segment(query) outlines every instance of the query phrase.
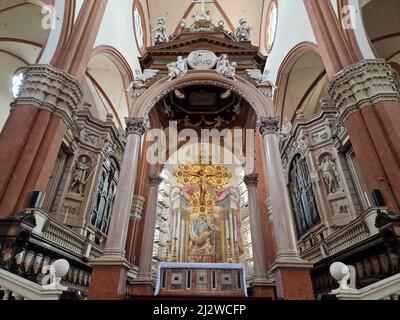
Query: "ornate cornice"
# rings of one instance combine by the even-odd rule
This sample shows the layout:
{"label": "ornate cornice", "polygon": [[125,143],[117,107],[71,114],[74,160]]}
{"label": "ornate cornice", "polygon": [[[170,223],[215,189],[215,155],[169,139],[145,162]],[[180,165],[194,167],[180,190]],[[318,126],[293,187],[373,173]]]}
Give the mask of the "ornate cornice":
{"label": "ornate cornice", "polygon": [[400,101],[399,85],[396,76],[396,72],[382,59],[376,59],[372,60],[363,60],[343,70],[334,76],[328,88],[328,95],[337,109],[339,120],[345,122],[352,113],[357,112],[363,107],[369,105],[373,105],[381,101]]}
{"label": "ornate cornice", "polygon": [[26,68],[24,74],[24,82],[19,95],[15,101],[13,107],[20,105],[34,105],[41,109],[49,110],[49,111],[63,119],[65,123],[69,126],[73,123],[74,116],[83,97],[84,93],[79,81],[60,69],[55,68],[49,65],[31,65]]}
{"label": "ornate cornice", "polygon": [[247,187],[257,187],[258,185],[259,179],[259,175],[257,174],[249,174],[251,175],[246,175],[243,180]]}
{"label": "ornate cornice", "polygon": [[141,136],[145,133],[146,129],[146,122],[145,118],[126,118],[125,121],[126,121],[127,129],[126,128],[127,135],[134,134]]}
{"label": "ornate cornice", "polygon": [[163,178],[158,175],[154,174],[150,175],[148,179],[150,187],[151,186],[159,186],[164,180]]}
{"label": "ornate cornice", "polygon": [[279,130],[279,118],[275,117],[259,117],[258,120],[257,126],[260,131],[262,135],[273,134],[277,134]]}

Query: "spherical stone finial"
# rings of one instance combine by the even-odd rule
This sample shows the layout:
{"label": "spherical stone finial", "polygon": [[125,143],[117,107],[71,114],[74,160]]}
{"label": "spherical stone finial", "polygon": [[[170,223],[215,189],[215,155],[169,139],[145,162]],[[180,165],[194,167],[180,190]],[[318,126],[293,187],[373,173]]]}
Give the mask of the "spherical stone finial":
{"label": "spherical stone finial", "polygon": [[330,267],[330,273],[333,278],[339,282],[340,288],[338,288],[344,290],[348,290],[350,289],[348,285],[348,283],[350,279],[350,268],[346,265],[340,262],[334,262]]}
{"label": "spherical stone finial", "polygon": [[68,272],[70,267],[70,265],[68,261],[64,259],[60,259],[56,261],[51,265],[54,267],[55,275],[60,278],[64,277]]}

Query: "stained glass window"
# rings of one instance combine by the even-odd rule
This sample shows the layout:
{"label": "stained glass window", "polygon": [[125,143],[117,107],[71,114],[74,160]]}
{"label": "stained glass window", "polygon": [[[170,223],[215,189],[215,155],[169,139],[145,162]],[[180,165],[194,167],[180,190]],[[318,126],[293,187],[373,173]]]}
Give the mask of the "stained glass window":
{"label": "stained glass window", "polygon": [[142,49],[144,42],[144,34],[143,30],[142,19],[140,15],[139,10],[136,8],[134,11],[134,21],[135,35],[139,50]]}
{"label": "stained glass window", "polygon": [[267,31],[267,49],[271,49],[275,39],[276,30],[277,26],[278,10],[276,1],[274,1],[271,5],[269,12],[268,18]]}

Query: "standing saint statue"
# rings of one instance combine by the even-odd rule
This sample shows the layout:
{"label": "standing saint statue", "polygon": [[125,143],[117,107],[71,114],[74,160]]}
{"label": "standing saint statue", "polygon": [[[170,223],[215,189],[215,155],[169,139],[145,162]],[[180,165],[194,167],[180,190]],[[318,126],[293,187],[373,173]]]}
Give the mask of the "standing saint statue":
{"label": "standing saint statue", "polygon": [[168,38],[167,31],[165,25],[166,21],[165,18],[161,17],[160,17],[157,22],[157,26],[153,29],[153,32],[155,44],[161,43],[164,42],[168,42]]}
{"label": "standing saint statue", "polygon": [[339,183],[339,179],[336,164],[330,155],[327,155],[323,160],[321,165],[322,169],[322,174],[324,182],[327,188],[329,194],[333,194],[339,191],[340,188]]}
{"label": "standing saint statue", "polygon": [[83,196],[83,189],[88,180],[90,167],[90,165],[87,157],[84,156],[77,160],[72,176],[72,183],[71,183],[69,191],[80,195]]}
{"label": "standing saint statue", "polygon": [[250,28],[247,24],[247,21],[243,19],[240,19],[239,23],[239,27],[237,28],[235,32],[235,36],[234,36],[237,41],[249,41],[250,39],[250,34],[251,26]]}

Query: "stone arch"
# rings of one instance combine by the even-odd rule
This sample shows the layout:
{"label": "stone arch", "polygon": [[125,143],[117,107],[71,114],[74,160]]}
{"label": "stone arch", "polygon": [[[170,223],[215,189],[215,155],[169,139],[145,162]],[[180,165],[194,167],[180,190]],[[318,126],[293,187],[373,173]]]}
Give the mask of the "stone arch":
{"label": "stone arch", "polygon": [[[86,83],[90,89],[85,92],[91,92],[92,96],[91,104],[100,108],[104,104],[104,108],[108,108],[108,113],[112,113],[118,126],[122,125],[124,117],[128,115],[130,100],[129,96],[125,90],[133,80],[133,73],[129,64],[121,53],[113,47],[105,45],[101,45],[92,50],[90,59],[86,73]],[[96,114],[100,119],[105,120],[105,116],[103,110],[97,110],[99,114]],[[107,73],[102,69],[108,68]],[[111,77],[114,80],[110,81]]]}
{"label": "stone arch", "polygon": [[280,117],[282,122],[286,119],[291,122],[294,120],[297,111],[300,109],[305,109],[305,116],[310,116],[318,110],[319,105],[318,101],[321,94],[324,95],[322,91],[326,94],[326,88],[329,81],[326,72],[322,56],[321,55],[318,46],[310,42],[303,42],[294,47],[286,56],[281,65],[278,72],[276,84],[278,88],[275,94],[274,99],[275,109]]}
{"label": "stone arch", "polygon": [[188,72],[186,76],[178,78],[170,82],[165,78],[160,80],[152,86],[140,96],[133,107],[130,111],[130,116],[136,118],[147,117],[149,113],[162,98],[178,89],[194,85],[211,85],[231,90],[247,101],[258,117],[272,117],[274,114],[271,99],[265,95],[253,85],[249,82],[239,77],[238,76],[237,81],[223,77],[212,70],[204,71],[197,71],[193,70]]}

